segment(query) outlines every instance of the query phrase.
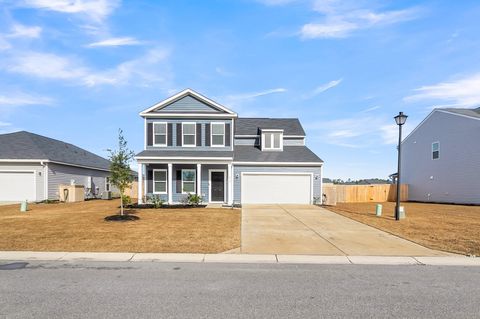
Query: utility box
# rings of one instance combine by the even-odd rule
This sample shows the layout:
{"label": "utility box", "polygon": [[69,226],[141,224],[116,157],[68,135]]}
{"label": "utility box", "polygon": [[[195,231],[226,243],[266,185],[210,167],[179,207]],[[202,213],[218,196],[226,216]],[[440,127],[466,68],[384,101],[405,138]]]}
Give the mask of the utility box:
{"label": "utility box", "polygon": [[82,185],[60,185],[59,188],[59,198],[61,202],[77,202],[84,201],[85,199],[85,193],[84,186]]}

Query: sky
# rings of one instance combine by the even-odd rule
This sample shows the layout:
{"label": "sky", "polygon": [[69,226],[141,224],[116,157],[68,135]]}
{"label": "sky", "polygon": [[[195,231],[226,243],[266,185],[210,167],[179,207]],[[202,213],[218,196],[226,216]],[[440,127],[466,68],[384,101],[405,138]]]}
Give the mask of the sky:
{"label": "sky", "polygon": [[403,131],[407,134],[435,107],[474,107],[480,105],[480,2],[472,1],[260,0],[175,1],[119,0],[0,0],[0,133],[24,130],[69,142],[105,157],[109,148],[115,148],[119,127],[123,130],[131,149],[138,153],[143,147],[143,121],[137,113],[186,88],[192,88],[246,117],[292,117],[300,119],[307,133],[306,145],[325,161],[324,176],[331,178],[385,178],[396,170],[396,147],[398,130],[393,118],[401,110],[409,116]]}

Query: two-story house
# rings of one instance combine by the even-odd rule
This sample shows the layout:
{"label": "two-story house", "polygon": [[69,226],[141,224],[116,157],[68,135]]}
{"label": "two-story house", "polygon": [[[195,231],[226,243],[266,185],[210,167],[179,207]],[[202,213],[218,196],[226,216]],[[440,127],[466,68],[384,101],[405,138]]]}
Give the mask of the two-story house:
{"label": "two-story house", "polygon": [[323,161],[305,146],[305,133],[298,119],[239,118],[237,113],[190,89],[187,89],[141,112],[140,116],[144,118],[145,142],[143,151],[136,155],[139,175],[139,189],[138,200],[141,205],[149,195],[157,195],[170,204],[181,202],[190,193],[196,193],[207,203],[241,204],[254,203],[294,203],[309,204],[319,200],[322,192],[322,171]]}
{"label": "two-story house", "polygon": [[409,185],[409,201],[467,204],[480,204],[480,108],[473,109],[463,108],[436,108],[402,141],[402,170],[401,182]]}

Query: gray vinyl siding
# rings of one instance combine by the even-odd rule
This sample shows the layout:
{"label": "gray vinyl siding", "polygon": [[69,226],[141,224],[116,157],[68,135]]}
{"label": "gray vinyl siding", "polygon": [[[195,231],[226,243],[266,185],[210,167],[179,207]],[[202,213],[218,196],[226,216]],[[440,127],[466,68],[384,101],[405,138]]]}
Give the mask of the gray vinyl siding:
{"label": "gray vinyl siding", "polygon": [[203,113],[225,113],[215,109],[191,96],[186,96],[166,106],[159,110],[155,111],[157,113],[166,113],[187,112],[196,113],[194,112]]}
{"label": "gray vinyl siding", "polygon": [[70,184],[73,179],[77,185],[86,185],[89,176],[91,176],[94,189],[98,187],[98,191],[97,196],[100,197],[105,190],[105,178],[111,174],[106,171],[97,170],[78,167],[56,164],[52,163],[48,163],[48,199],[59,199],[59,186],[63,184]]}
{"label": "gray vinyl siding", "polygon": [[[209,202],[209,169],[220,169],[225,170],[226,174],[228,173],[227,165],[217,164],[216,165],[210,164],[204,164],[201,168],[201,191],[202,201],[206,203]],[[183,169],[197,169],[196,164],[174,164],[172,167],[172,201],[176,203],[181,201],[187,197],[187,194],[177,193],[177,188],[176,171]],[[146,181],[147,185],[147,196],[153,195],[153,182],[151,178],[147,178],[151,175],[148,172],[154,169],[164,169],[168,171],[168,166],[165,164],[149,164],[147,167]],[[163,201],[168,201],[168,194],[158,194]],[[228,186],[226,183],[225,185],[226,189]],[[168,175],[167,180],[168,182]],[[228,175],[227,178],[228,181]],[[168,185],[167,188],[168,191]]]}
{"label": "gray vinyl siding", "polygon": [[[45,180],[44,167],[39,163],[37,164],[33,163],[5,162],[0,164],[0,171],[33,171],[35,175],[35,183],[36,197],[36,201],[41,201],[45,199],[45,195],[44,191]],[[1,201],[1,195],[0,198]]]}
{"label": "gray vinyl siding", "polygon": [[259,145],[259,138],[235,138],[234,143],[234,145],[245,145],[250,146]]}
{"label": "gray vinyl siding", "polygon": [[[207,150],[212,151],[233,151],[233,144],[231,141],[230,146],[218,147],[206,146],[206,132],[205,130],[206,124],[217,123],[230,123],[230,137],[232,137],[233,131],[232,119],[217,119],[219,120],[209,119],[202,120],[196,119],[152,119],[154,118],[145,120],[148,123],[161,122],[172,123],[172,146],[161,147],[151,146],[146,146],[145,150],[188,150],[190,151],[194,150],[203,151]],[[201,139],[201,146],[187,147],[177,146],[177,125],[182,125],[182,122],[201,123],[201,130],[202,134]]]}
{"label": "gray vinyl siding", "polygon": [[[401,182],[409,185],[409,200],[416,201],[473,204],[480,204],[480,144],[477,140],[480,136],[480,120],[468,118],[436,111],[402,143],[402,171]],[[432,160],[432,142],[440,142],[440,159]]]}
{"label": "gray vinyl siding", "polygon": [[303,146],[305,145],[304,138],[284,138],[283,141],[283,145],[286,146]]}
{"label": "gray vinyl siding", "polygon": [[283,173],[287,172],[300,173],[313,173],[314,176],[313,181],[313,197],[320,197],[322,179],[320,167],[304,167],[274,166],[235,166],[234,164],[233,170],[234,182],[233,186],[234,198],[234,204],[241,204],[241,173],[246,172],[276,172]]}

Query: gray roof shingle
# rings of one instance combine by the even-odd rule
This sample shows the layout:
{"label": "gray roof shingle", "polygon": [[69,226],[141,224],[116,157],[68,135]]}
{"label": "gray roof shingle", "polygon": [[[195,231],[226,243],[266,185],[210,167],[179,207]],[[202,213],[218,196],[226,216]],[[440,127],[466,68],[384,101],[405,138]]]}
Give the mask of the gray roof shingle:
{"label": "gray roof shingle", "polygon": [[234,162],[280,162],[289,162],[293,163],[296,162],[323,163],[323,160],[321,159],[306,146],[284,146],[282,151],[263,151],[254,146],[250,146],[236,145],[234,153]]}
{"label": "gray roof shingle", "polygon": [[305,136],[305,132],[302,126],[297,118],[237,118],[235,121],[235,135],[258,135],[260,129],[284,129],[284,135],[294,135]]}
{"label": "gray roof shingle", "polygon": [[454,113],[467,116],[478,118],[480,118],[480,107],[478,108],[473,109],[463,108],[441,108],[438,110],[443,110]]}
{"label": "gray roof shingle", "polygon": [[233,158],[233,151],[208,151],[186,150],[145,150],[135,155],[138,157],[173,157],[171,158],[178,157],[209,157],[213,158],[220,157],[224,157]]}
{"label": "gray roof shingle", "polygon": [[110,164],[108,160],[74,145],[50,138],[25,131],[16,132],[0,135],[0,159],[10,159],[14,160],[29,159],[47,160],[69,164],[109,170]]}

